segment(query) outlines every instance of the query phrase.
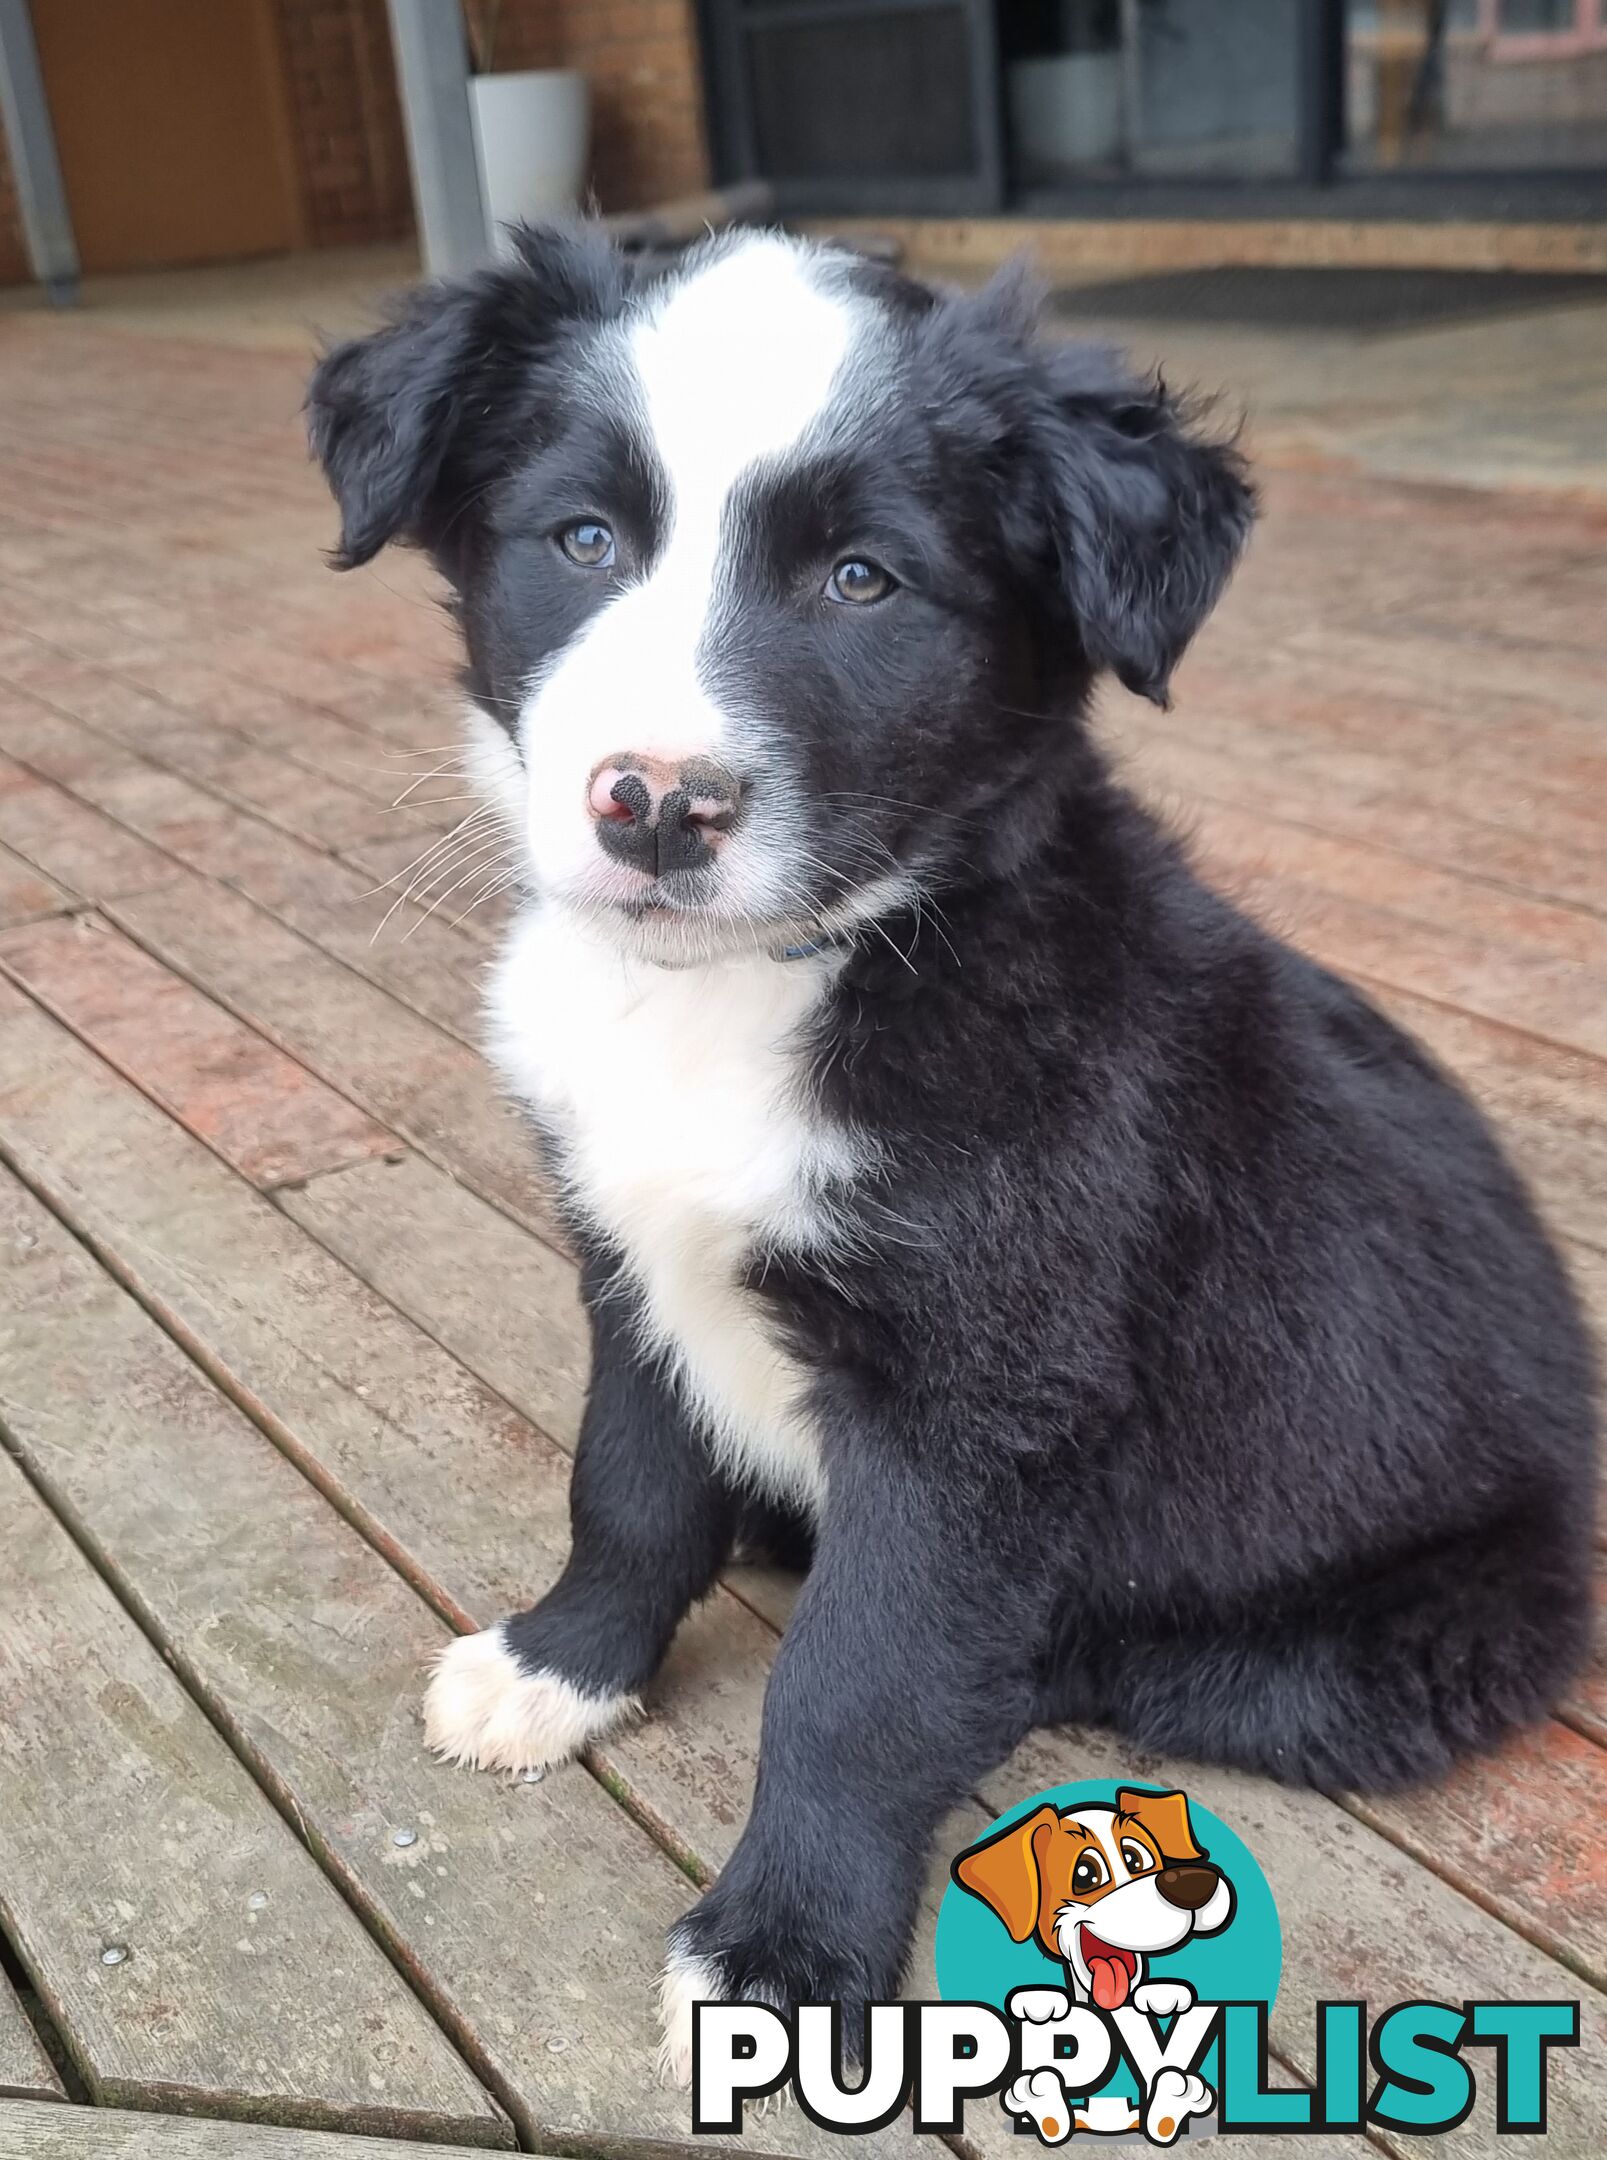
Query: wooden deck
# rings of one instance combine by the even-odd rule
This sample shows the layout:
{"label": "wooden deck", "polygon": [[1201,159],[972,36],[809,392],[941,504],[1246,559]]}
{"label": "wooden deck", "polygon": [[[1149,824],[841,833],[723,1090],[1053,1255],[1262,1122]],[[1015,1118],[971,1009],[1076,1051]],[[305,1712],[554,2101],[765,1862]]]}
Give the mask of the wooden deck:
{"label": "wooden deck", "polygon": [[[300,336],[204,305],[175,316],[115,304],[74,319],[0,313],[0,1747],[0,2095],[0,2156],[319,2154],[315,2130],[527,2150],[646,2152],[689,2143],[686,2103],[654,2082],[652,2006],[661,1932],[729,1854],[747,1811],[764,1679],[787,1608],[783,1582],[739,1569],[685,1629],[645,1721],[539,1785],[506,1787],[426,1760],[415,1714],[421,1669],[435,1646],[536,1593],[559,1569],[585,1359],[575,1290],[525,1144],[478,1058],[477,977],[497,927],[471,881],[426,914],[383,886],[465,808],[447,777],[388,807],[451,739],[450,637],[408,561],[338,580],[320,565],[332,518],[299,442]],[[1607,488],[1606,309],[1373,342],[1182,339],[1184,370],[1253,385],[1269,513],[1247,569],[1181,676],[1170,716],[1112,696],[1104,719],[1140,786],[1191,822],[1209,872],[1379,999],[1469,1080],[1540,1193],[1598,1316],[1607,1313]],[[1550,2150],[1587,2160],[1607,2126],[1607,1674],[1598,1666],[1545,1729],[1438,1788],[1387,1802],[1291,1793],[1213,1770],[1176,1773],[1243,1833],[1273,1881],[1287,1942],[1273,2046],[1289,2072],[1312,2072],[1316,1998],[1582,1997],[1583,2046],[1554,2063]],[[1095,1734],[1039,1733],[956,1819],[950,1852],[1011,1800],[1068,1776],[1174,1773]],[[805,2156],[840,2143],[786,2110],[749,2134],[754,2150]],[[1448,2160],[1495,2150],[1489,2097],[1434,2148]],[[230,2120],[163,2136],[116,2110]],[[1007,2149],[978,2109],[971,2152]]]}

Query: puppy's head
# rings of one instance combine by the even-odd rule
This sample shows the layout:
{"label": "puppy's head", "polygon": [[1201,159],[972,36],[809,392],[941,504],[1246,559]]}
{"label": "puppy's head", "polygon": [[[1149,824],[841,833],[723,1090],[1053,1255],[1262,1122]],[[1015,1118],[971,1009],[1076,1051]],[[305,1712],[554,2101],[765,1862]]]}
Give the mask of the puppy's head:
{"label": "puppy's head", "polygon": [[766,941],[774,931],[833,929],[1014,855],[1038,797],[1064,783],[1085,690],[1101,668],[1155,699],[1222,585],[1251,520],[1251,496],[1231,449],[1199,438],[1161,387],[1135,381],[1106,352],[1040,344],[1019,279],[974,297],[943,296],[838,252],[763,233],[712,241],[658,281],[640,281],[595,237],[530,229],[508,264],[415,294],[388,328],[328,353],[310,389],[311,437],[342,511],[339,564],[360,565],[393,539],[426,547],[457,592],[484,771],[515,822],[537,887],[660,955]]}
{"label": "puppy's head", "polygon": [[1121,2006],[1142,1978],[1145,1957],[1177,1948],[1194,1933],[1216,1933],[1232,1919],[1235,1898],[1230,1883],[1195,1841],[1183,1793],[1123,1788],[1113,1804],[1091,1803],[1062,1813],[1048,1805],[957,1857],[953,1879],[992,1908],[1017,1943],[1034,1937],[1046,1954],[1069,1966],[1083,1994],[1107,2011]]}

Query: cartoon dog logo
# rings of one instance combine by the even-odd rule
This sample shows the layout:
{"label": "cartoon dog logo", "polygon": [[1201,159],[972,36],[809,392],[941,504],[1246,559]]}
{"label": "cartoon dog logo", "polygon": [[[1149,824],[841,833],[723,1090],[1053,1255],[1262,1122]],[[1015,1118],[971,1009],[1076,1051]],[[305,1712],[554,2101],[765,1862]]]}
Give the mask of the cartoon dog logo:
{"label": "cartoon dog logo", "polygon": [[[1194,1991],[1185,1980],[1148,1978],[1149,1960],[1228,1927],[1237,1904],[1232,1884],[1194,1837],[1184,1793],[1120,1788],[1113,1802],[1090,1802],[1062,1811],[1048,1804],[959,1854],[952,1867],[954,1882],[991,1908],[1017,1944],[1031,1939],[1064,1970],[1066,1989],[1017,1990],[1011,2007],[1027,2018],[1054,2019],[1076,2001],[1110,2014],[1129,2006],[1151,2017],[1172,2017],[1194,2005]],[[1214,2106],[1214,2095],[1199,2077],[1161,2070],[1144,2107],[1104,2094],[1074,2108],[1056,2071],[1047,2069],[1016,2080],[1002,2098],[1010,2113],[1030,2118],[1044,2143],[1058,2143],[1076,2131],[1121,2135],[1141,2128],[1153,2143],[1170,2144],[1192,2117]]]}
{"label": "cartoon dog logo", "polygon": [[1182,1981],[1146,1981],[1148,1959],[1177,1949],[1193,1936],[1218,1933],[1231,1922],[1236,1903],[1231,1884],[1193,1837],[1185,1794],[1121,1788],[1113,1803],[1086,1803],[1063,1813],[1048,1804],[957,1856],[953,1880],[992,1909],[1018,1944],[1034,1936],[1047,1956],[1063,1964],[1074,1998],[1111,2012],[1129,2002],[1150,2014],[1169,2015],[1194,1999]]}

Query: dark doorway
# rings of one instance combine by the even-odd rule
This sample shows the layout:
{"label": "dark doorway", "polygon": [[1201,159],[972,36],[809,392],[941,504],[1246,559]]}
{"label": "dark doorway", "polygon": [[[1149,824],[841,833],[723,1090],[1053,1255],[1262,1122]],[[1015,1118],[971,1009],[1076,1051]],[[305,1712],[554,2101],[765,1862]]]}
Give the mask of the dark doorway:
{"label": "dark doorway", "polygon": [[1002,207],[1005,191],[1005,156],[999,94],[997,33],[993,0],[702,0],[701,14],[715,160],[722,179],[762,177],[773,184],[782,210],[850,212],[866,207],[915,214],[982,212]]}
{"label": "dark doorway", "polygon": [[702,0],[715,149],[722,176],[769,179],[784,211],[938,214],[1018,206],[1051,214],[1184,216],[1537,217],[1597,214],[1607,175],[1607,0],[873,0]]}

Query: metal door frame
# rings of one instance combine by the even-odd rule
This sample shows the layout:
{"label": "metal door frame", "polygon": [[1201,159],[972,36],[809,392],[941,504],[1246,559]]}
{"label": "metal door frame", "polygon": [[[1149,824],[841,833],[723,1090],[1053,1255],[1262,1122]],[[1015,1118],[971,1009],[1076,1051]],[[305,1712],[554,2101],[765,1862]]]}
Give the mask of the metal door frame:
{"label": "metal door frame", "polygon": [[6,142],[23,232],[33,274],[55,304],[70,304],[78,299],[80,264],[32,22],[26,0],[0,0],[0,132]]}

